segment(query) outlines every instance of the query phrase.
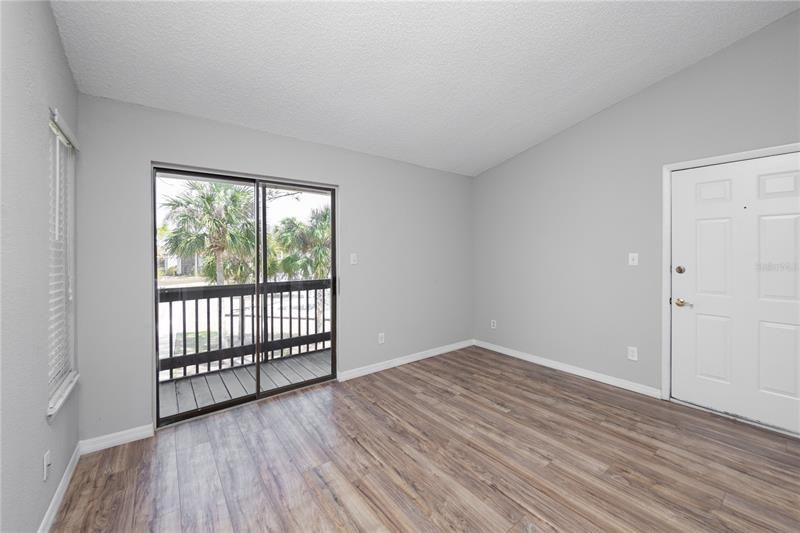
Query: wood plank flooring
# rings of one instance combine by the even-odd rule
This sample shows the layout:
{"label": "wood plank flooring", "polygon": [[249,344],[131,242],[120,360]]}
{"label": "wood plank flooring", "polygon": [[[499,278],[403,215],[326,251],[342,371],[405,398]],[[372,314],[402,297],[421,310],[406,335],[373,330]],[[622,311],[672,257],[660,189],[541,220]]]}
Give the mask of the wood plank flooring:
{"label": "wood plank flooring", "polygon": [[[159,396],[160,416],[164,418],[254,393],[256,385],[255,376],[256,366],[253,364],[179,379],[159,384]],[[261,386],[264,391],[270,391],[280,387],[330,375],[330,350],[293,356],[289,358],[269,361],[261,364]]]}
{"label": "wood plank flooring", "polygon": [[164,429],[155,437],[81,457],[56,522],[55,531],[522,531],[800,531],[800,441],[697,410],[654,399],[477,348],[469,348],[341,383],[328,383],[257,402]]}

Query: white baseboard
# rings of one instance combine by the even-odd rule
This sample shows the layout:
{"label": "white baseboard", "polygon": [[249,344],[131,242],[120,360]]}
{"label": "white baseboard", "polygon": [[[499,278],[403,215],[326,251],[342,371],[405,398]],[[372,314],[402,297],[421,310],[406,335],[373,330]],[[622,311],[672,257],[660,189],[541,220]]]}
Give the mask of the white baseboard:
{"label": "white baseboard", "polygon": [[80,456],[80,444],[78,443],[70,459],[48,507],[38,529],[39,533],[48,533],[52,527],[74,472]]}
{"label": "white baseboard", "polygon": [[[656,398],[661,398],[661,390],[656,388],[610,376],[516,350],[474,339],[470,339],[438,347],[378,363],[340,372],[337,377],[338,381],[345,381],[405,364],[468,347],[473,345],[537,364]],[[39,528],[40,533],[49,531],[62,502],[80,456],[86,454],[153,436],[154,430],[152,423],[107,435],[79,441],[59,484]]]}
{"label": "white baseboard", "polygon": [[479,340],[472,339],[434,348],[413,354],[350,370],[340,372],[337,377],[338,381],[344,381],[412,362],[468,347],[474,345],[523,360],[600,382],[651,397],[661,398],[661,390],[657,388],[603,374],[571,365]]}
{"label": "white baseboard", "polygon": [[86,454],[153,436],[154,432],[153,425],[149,424],[111,434],[84,440],[78,442],[62,477],[39,527],[39,533],[45,533],[49,532],[59,510],[80,457]]}
{"label": "white baseboard", "polygon": [[624,389],[655,398],[661,398],[661,390],[657,388],[603,374],[560,362],[482,341],[478,340],[473,342],[477,346],[523,360],[593,380]]}
{"label": "white baseboard", "polygon": [[79,441],[80,455],[82,455],[109,448],[119,445],[151,437],[154,435],[153,424],[149,424],[114,433]]}
{"label": "white baseboard", "polygon": [[341,382],[409,363],[471,346],[476,343],[473,339],[466,340],[434,348],[413,354],[399,357],[386,361],[353,369],[339,372],[337,378]]}

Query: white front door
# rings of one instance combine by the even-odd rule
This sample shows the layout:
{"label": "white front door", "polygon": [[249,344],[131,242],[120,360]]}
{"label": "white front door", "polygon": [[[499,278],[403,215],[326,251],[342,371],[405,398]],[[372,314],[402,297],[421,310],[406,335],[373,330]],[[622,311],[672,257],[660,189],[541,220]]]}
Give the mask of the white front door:
{"label": "white front door", "polygon": [[672,172],[672,394],[674,398],[800,434],[800,153],[793,153]]}

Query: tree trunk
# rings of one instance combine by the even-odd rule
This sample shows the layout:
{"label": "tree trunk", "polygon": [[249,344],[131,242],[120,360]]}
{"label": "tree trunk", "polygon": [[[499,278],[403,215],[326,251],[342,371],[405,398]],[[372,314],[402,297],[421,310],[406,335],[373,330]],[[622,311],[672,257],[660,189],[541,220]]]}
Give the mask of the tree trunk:
{"label": "tree trunk", "polygon": [[216,266],[215,264],[216,276],[216,281],[217,285],[224,285],[224,270],[223,251],[216,251],[215,254]]}

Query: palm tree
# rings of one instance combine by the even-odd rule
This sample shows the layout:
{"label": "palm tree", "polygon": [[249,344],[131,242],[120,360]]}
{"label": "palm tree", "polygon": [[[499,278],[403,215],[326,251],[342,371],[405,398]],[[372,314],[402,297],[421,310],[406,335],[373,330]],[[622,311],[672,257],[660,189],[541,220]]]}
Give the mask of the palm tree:
{"label": "palm tree", "polygon": [[[273,231],[275,244],[277,244],[279,257],[277,259],[278,270],[290,280],[299,279],[325,279],[330,277],[331,271],[331,214],[330,207],[313,210],[308,223],[304,223],[294,218],[284,218]],[[323,293],[317,293],[315,300],[315,323],[318,324],[324,320],[323,301],[324,297]]]}
{"label": "palm tree", "polygon": [[171,223],[172,228],[165,241],[165,247],[168,253],[179,256],[202,255],[213,259],[213,271],[210,264],[204,270],[213,272],[213,278],[218,285],[225,284],[227,258],[229,275],[241,282],[251,278],[255,252],[255,226],[253,220],[253,190],[249,187],[216,182],[188,181],[184,192],[165,201],[162,205],[168,209],[167,221]]}
{"label": "palm tree", "polygon": [[325,279],[330,277],[331,237],[331,216],[330,207],[313,210],[307,224],[294,218],[284,218],[274,230],[274,241],[277,245],[279,254],[278,263],[280,272],[290,279]]}

